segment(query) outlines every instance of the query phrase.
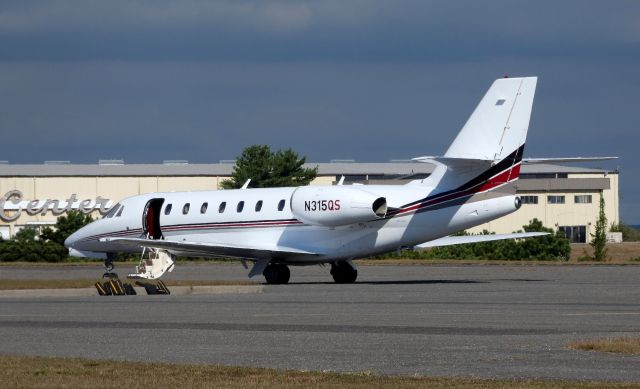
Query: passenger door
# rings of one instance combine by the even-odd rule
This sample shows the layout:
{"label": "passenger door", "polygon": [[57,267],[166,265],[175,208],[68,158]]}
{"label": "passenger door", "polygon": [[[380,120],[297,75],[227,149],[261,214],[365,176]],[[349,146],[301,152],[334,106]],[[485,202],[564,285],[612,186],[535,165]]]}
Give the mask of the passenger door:
{"label": "passenger door", "polygon": [[144,209],[142,222],[143,226],[144,235],[149,239],[164,239],[161,229],[160,220],[160,215],[162,206],[164,202],[164,198],[155,198],[148,201]]}

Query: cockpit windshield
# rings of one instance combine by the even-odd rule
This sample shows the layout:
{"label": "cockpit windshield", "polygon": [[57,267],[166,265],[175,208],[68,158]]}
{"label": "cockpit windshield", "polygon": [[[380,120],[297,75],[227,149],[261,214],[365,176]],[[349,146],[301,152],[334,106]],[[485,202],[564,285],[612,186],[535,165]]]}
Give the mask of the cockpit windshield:
{"label": "cockpit windshield", "polygon": [[122,205],[118,203],[112,207],[103,217],[103,219],[106,218],[110,218],[114,216],[118,211],[121,206]]}

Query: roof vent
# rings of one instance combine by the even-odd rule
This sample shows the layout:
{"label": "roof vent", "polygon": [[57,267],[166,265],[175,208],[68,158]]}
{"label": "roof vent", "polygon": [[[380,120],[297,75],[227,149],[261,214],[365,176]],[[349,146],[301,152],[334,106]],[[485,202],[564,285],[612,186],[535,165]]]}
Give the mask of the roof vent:
{"label": "roof vent", "polygon": [[186,160],[163,160],[163,165],[188,165],[190,161]]}
{"label": "roof vent", "polygon": [[331,158],[330,163],[353,163],[356,161],[353,159],[332,159]]}
{"label": "roof vent", "polygon": [[100,160],[99,159],[98,164],[102,166],[117,165],[124,165],[124,160],[120,159],[103,159],[105,160]]}
{"label": "roof vent", "polygon": [[47,165],[66,165],[70,164],[70,161],[62,160],[52,160],[48,161],[44,161],[44,164]]}

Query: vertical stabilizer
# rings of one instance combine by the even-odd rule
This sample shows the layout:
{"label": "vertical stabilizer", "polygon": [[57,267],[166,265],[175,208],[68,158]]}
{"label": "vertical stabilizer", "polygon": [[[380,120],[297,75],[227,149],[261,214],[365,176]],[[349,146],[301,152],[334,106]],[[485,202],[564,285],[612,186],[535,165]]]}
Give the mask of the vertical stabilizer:
{"label": "vertical stabilizer", "polygon": [[448,158],[456,158],[500,161],[519,149],[525,142],[529,124],[536,85],[538,77],[529,77],[525,78],[509,78],[499,79],[494,82],[448,149],[444,156]]}

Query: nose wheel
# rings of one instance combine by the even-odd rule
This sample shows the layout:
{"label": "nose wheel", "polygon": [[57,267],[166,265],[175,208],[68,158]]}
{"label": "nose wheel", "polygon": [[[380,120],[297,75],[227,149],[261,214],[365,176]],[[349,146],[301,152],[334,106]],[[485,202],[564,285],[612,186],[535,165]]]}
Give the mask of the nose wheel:
{"label": "nose wheel", "polygon": [[114,266],[113,262],[115,258],[115,254],[107,253],[107,257],[104,262],[105,269],[105,273],[103,274],[103,278],[118,278],[117,274],[113,272]]}

